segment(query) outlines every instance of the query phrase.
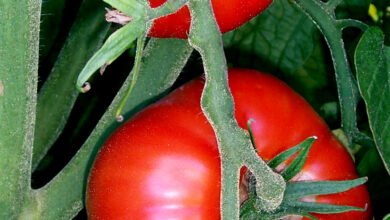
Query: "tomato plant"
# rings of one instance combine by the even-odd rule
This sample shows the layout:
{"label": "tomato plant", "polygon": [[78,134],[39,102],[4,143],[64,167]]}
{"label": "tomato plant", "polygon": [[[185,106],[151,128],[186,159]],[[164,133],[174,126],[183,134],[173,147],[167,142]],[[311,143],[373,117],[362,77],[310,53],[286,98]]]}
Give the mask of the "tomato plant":
{"label": "tomato plant", "polygon": [[[201,112],[199,103],[204,81],[199,78],[181,87],[160,101],[139,113],[112,134],[99,153],[93,167],[89,178],[86,201],[88,214],[91,219],[217,219],[220,215],[219,203],[220,191],[220,162],[216,139],[213,130]],[[235,114],[240,126],[245,129],[247,121],[252,119],[252,131],[259,155],[268,161],[280,153],[296,145],[309,136],[317,136],[318,140],[313,144],[303,170],[291,181],[345,180],[354,179],[358,177],[352,160],[348,152],[332,134],[324,122],[302,98],[282,82],[269,75],[246,69],[230,69],[229,83],[235,102],[236,109]],[[364,212],[356,211],[329,215],[312,214],[322,219],[369,219],[371,210],[369,196],[365,186],[360,186],[343,193],[308,198],[304,199],[313,202],[355,206],[368,209]]]}
{"label": "tomato plant", "polygon": [[[381,219],[389,216],[390,180],[390,92],[389,88],[390,68],[390,19],[387,0],[101,0],[40,0],[32,1],[1,1],[0,22],[0,166],[0,219],[87,219],[86,205],[91,215],[129,213],[157,219],[175,217],[223,219],[273,219],[289,215],[325,219]],[[317,115],[305,101],[273,77],[244,69],[232,69],[228,80],[228,67],[252,69],[273,74],[300,94],[322,118]],[[120,127],[103,148],[92,171],[90,185],[86,196],[87,182],[95,157],[110,135]],[[322,119],[343,143],[351,156],[331,133]],[[181,87],[162,101],[156,102],[176,87]],[[183,85],[203,72],[202,78]],[[127,212],[125,204],[131,205],[133,212]],[[243,175],[243,166],[249,170]],[[130,167],[133,171],[119,168]]]}
{"label": "tomato plant", "polygon": [[[211,3],[213,7],[213,11],[221,32],[224,33],[232,30],[240,26],[263,11],[265,9],[271,4],[272,0],[249,0],[245,1],[241,0],[212,0]],[[149,33],[151,37],[169,38],[173,37],[178,38],[187,38],[190,29],[191,19],[190,12],[187,6],[185,6],[176,13],[155,20],[154,24]],[[159,7],[168,0],[149,0],[151,8]]]}

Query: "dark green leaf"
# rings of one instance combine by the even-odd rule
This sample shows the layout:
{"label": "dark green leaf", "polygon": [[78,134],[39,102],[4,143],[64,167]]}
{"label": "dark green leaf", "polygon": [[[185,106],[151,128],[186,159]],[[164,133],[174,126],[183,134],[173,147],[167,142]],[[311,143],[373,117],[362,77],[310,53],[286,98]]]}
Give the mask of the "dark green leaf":
{"label": "dark green leaf", "polygon": [[301,143],[302,145],[301,150],[297,156],[288,166],[282,173],[283,178],[287,181],[291,180],[294,176],[298,174],[302,169],[309,153],[311,147],[314,142],[317,138],[318,137],[312,137],[305,140],[305,141]]}
{"label": "dark green leaf", "polygon": [[238,29],[223,36],[224,44],[226,48],[235,48],[241,52],[251,54],[254,59],[259,59],[262,61],[261,65],[270,65],[267,71],[275,72],[280,71],[287,74],[291,74],[295,72],[297,68],[301,66],[310,55],[313,49],[313,36],[314,26],[308,17],[299,10],[295,5],[283,0],[275,0],[267,10]]}
{"label": "dark green leaf", "polygon": [[[331,66],[327,62],[327,53],[323,40],[319,31],[315,31],[313,36],[314,42],[314,46],[313,51],[304,64],[296,69],[292,76],[286,77],[286,82],[296,91],[301,95],[318,111],[320,110],[324,103],[334,100],[335,107],[337,104],[337,92],[331,93],[332,88],[329,88],[329,79],[333,70]],[[327,116],[323,119],[327,120],[330,119],[337,119],[338,111],[337,113],[337,106],[336,109],[326,113],[320,111],[322,117]]]}
{"label": "dark green leaf", "polygon": [[370,4],[372,0],[343,0],[339,6],[338,7],[336,11],[339,18],[349,18],[360,19],[365,18],[368,14],[368,9]]}
{"label": "dark green leaf", "polygon": [[355,56],[356,72],[360,92],[365,102],[371,130],[380,155],[388,172],[390,173],[390,100],[390,70],[388,67],[390,60],[390,56],[388,56],[388,49],[384,45],[384,36],[381,30],[376,27],[372,27],[365,32],[357,47]]}
{"label": "dark green leaf", "polygon": [[103,10],[104,4],[93,0],[84,0],[81,6],[76,20],[71,29],[67,39],[52,70],[50,75],[41,89],[39,94],[37,108],[37,120],[34,143],[34,148],[32,166],[34,170],[42,158],[60,134],[66,123],[72,108],[79,93],[75,88],[75,82],[78,75],[87,61],[101,45],[104,38],[110,25],[105,21],[104,16],[105,11]]}
{"label": "dark green leaf", "polygon": [[60,29],[60,25],[63,13],[63,10],[65,6],[65,0],[44,0],[42,3],[41,26],[40,24],[40,60],[42,60],[46,57],[53,45],[58,34]]}
{"label": "dark green leaf", "polygon": [[[383,169],[384,171],[383,164],[384,163],[382,163],[379,155],[376,149],[372,148],[373,149],[370,149],[365,153],[357,167],[357,169],[359,173],[359,175],[363,176],[376,175],[374,176],[378,175],[379,171]],[[370,182],[372,181],[370,178]]]}
{"label": "dark green leaf", "polygon": [[316,138],[312,137],[310,137],[296,146],[289,149],[281,153],[271,160],[268,164],[270,167],[274,169],[283,162],[292,156],[300,150],[302,149],[309,148],[313,143]]}

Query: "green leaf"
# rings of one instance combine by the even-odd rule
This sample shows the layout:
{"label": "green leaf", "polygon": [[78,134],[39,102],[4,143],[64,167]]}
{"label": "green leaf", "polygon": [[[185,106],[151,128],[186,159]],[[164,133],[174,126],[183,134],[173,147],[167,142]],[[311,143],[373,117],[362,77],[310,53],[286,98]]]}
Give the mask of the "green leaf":
{"label": "green leaf", "polygon": [[320,111],[324,103],[334,100],[335,105],[337,106],[337,92],[331,92],[333,88],[329,88],[330,86],[329,79],[331,75],[329,73],[333,71],[331,66],[328,65],[327,60],[327,54],[322,37],[319,31],[315,31],[313,36],[314,46],[313,51],[303,65],[297,68],[295,72],[289,77],[285,77],[288,85],[289,85],[296,91],[301,95],[320,113],[322,117],[326,120],[337,118],[338,112],[336,111],[331,114],[327,114],[322,111]]}
{"label": "green leaf", "polygon": [[147,30],[146,21],[142,19],[132,21],[128,24],[124,26],[111,35],[104,44],[103,47],[98,50],[88,62],[80,74],[77,80],[77,87],[81,92],[84,84],[94,72],[104,65],[109,64],[115,60],[119,56],[127,49],[128,49],[134,40]]}
{"label": "green leaf", "polygon": [[390,70],[388,67],[390,61],[389,48],[384,46],[384,36],[381,30],[377,27],[372,27],[365,32],[357,47],[355,55],[356,73],[360,92],[365,102],[371,130],[379,153],[389,174],[390,174],[390,100]]}
{"label": "green leaf", "polygon": [[41,4],[40,0],[34,1],[0,1],[0,103],[0,215],[0,219],[22,219],[23,212],[22,208],[25,201],[31,194],[30,181],[31,158],[34,132],[35,120],[36,96],[38,76],[39,36],[39,31]]}
{"label": "green leaf", "polygon": [[53,143],[55,142],[65,125],[70,114],[72,108],[79,94],[78,90],[75,90],[74,85],[78,75],[87,61],[100,46],[107,32],[110,25],[105,21],[104,16],[103,3],[92,0],[84,0],[81,6],[76,20],[71,29],[67,39],[51,72],[51,73],[41,89],[39,94],[37,108],[37,120],[34,144],[34,148],[32,166],[34,170]]}
{"label": "green leaf", "polygon": [[362,19],[368,16],[368,9],[370,4],[372,0],[342,0],[336,11],[337,17],[341,18],[345,18]]}
{"label": "green leaf", "polygon": [[307,148],[310,148],[316,138],[315,137],[311,137],[309,138],[308,138],[296,146],[284,151],[272,159],[268,164],[270,167],[274,169],[283,162],[298,152],[299,150]]}
{"label": "green leaf", "polygon": [[383,219],[384,220],[390,220],[390,213],[386,215]]}
{"label": "green leaf", "polygon": [[[386,172],[382,162],[378,153],[376,149],[372,148],[365,152],[360,161],[357,167],[358,172],[360,176],[367,176],[370,178],[370,182],[372,182],[371,176],[377,178],[381,176],[380,173],[382,170]],[[383,180],[382,177],[381,180]]]}
{"label": "green leaf", "polygon": [[40,27],[40,60],[44,60],[48,54],[50,50],[54,44],[60,30],[60,26],[64,8],[65,6],[65,0],[44,0],[42,3],[41,24]]}
{"label": "green leaf", "polygon": [[282,175],[286,182],[290,180],[301,171],[305,163],[311,147],[314,142],[317,138],[318,137],[312,137],[305,140],[305,141],[301,143],[302,145],[301,150],[297,156],[282,173]]}
{"label": "green leaf", "polygon": [[[258,63],[262,66],[269,65],[266,71],[275,73],[281,71],[287,75],[294,73],[298,67],[302,65],[310,55],[313,49],[313,36],[314,26],[308,17],[299,10],[295,5],[283,0],[275,0],[269,8],[261,14],[236,30],[228,33],[223,36],[225,48],[238,50],[239,52],[248,54],[256,60],[252,62]],[[262,62],[259,63],[259,58]],[[243,60],[243,63],[248,62]]]}
{"label": "green leaf", "polygon": [[137,20],[141,18],[146,16],[146,11],[148,7],[145,1],[141,0],[102,0],[105,2],[109,4],[115,8],[129,16],[134,20]]}
{"label": "green leaf", "polygon": [[[121,125],[115,121],[115,114],[118,107],[129,87],[131,79],[131,75],[129,75],[124,84],[108,109],[80,150],[64,169],[46,186],[36,191],[38,197],[40,212],[40,219],[57,219],[59,215],[64,219],[69,219],[75,216],[83,207],[84,190],[90,167],[98,150],[112,131]],[[146,102],[156,98],[168,89],[172,85],[184,66],[192,50],[186,41],[171,39],[151,39],[145,49],[141,67],[137,82],[134,86],[131,97],[126,104],[123,109],[127,116],[136,113],[142,105]],[[164,57],[164,62],[161,62],[161,57]]]}

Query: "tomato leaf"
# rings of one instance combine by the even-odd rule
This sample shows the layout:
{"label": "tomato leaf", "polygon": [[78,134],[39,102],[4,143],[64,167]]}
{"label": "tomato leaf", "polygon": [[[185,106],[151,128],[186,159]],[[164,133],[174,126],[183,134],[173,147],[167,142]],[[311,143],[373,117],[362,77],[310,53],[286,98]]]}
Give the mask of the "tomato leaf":
{"label": "tomato leaf", "polygon": [[[259,63],[263,69],[265,65],[270,65],[266,71],[275,73],[281,71],[286,74],[292,74],[299,67],[303,64],[313,51],[313,36],[314,26],[308,17],[288,1],[275,0],[269,8],[261,14],[236,30],[225,34],[223,37],[225,47],[229,49],[235,49],[243,53],[249,53],[255,59],[254,63]],[[242,60],[243,64],[248,60]],[[241,56],[237,55],[238,60]],[[259,57],[262,62],[258,61]]]}
{"label": "tomato leaf", "polygon": [[340,18],[349,18],[360,19],[365,18],[368,14],[368,9],[370,4],[372,0],[342,0],[336,11],[337,16]]}
{"label": "tomato leaf", "polygon": [[40,27],[40,62],[44,60],[49,53],[53,45],[57,44],[56,39],[59,33],[61,27],[60,26],[63,13],[65,5],[65,0],[46,0],[42,2],[41,24]]}
{"label": "tomato leaf", "polygon": [[366,108],[371,130],[379,153],[389,174],[390,174],[390,113],[389,115],[390,109],[390,68],[388,67],[390,62],[390,49],[384,46],[384,36],[381,30],[376,27],[372,27],[365,32],[357,47],[355,55],[356,73],[360,92],[366,104]]}
{"label": "tomato leaf", "polygon": [[95,71],[101,67],[106,64],[110,64],[127,49],[128,49],[134,40],[146,31],[146,22],[141,19],[139,20],[134,20],[128,24],[124,26],[111,35],[104,44],[102,48],[97,51],[84,67],[77,80],[77,87],[81,92],[84,84]]}
{"label": "tomato leaf", "polygon": [[94,0],[85,0],[82,4],[75,22],[70,31],[67,39],[48,78],[43,85],[40,91],[37,106],[37,120],[34,143],[32,167],[33,171],[51,146],[56,140],[65,126],[66,122],[79,93],[74,87],[74,83],[79,73],[87,61],[102,43],[110,25],[104,19],[103,3],[98,3]]}

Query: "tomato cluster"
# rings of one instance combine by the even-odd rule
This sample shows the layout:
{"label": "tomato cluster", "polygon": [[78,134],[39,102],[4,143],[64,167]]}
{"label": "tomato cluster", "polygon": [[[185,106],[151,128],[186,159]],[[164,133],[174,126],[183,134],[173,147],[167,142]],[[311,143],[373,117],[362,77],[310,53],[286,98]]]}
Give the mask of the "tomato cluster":
{"label": "tomato cluster", "polygon": [[[220,219],[220,160],[216,139],[212,128],[204,116],[200,107],[200,98],[204,83],[203,79],[197,79],[179,88],[163,99],[140,112],[111,135],[100,151],[93,166],[88,183],[86,201],[88,216],[93,219]],[[346,150],[332,134],[324,122],[304,100],[284,83],[269,75],[246,69],[230,69],[229,74],[229,85],[235,101],[235,113],[239,126],[245,129],[248,120],[253,119],[252,126],[253,134],[259,155],[265,160],[270,160],[281,152],[298,144],[310,136],[317,136],[318,140],[313,145],[302,171],[292,181],[341,180],[354,179],[358,177],[352,159]],[[354,211],[338,214],[312,214],[322,219],[370,219],[370,199],[365,186],[360,186],[342,193],[306,198],[314,202],[356,206],[363,208],[367,206],[367,210],[363,212]]]}
{"label": "tomato cluster", "polygon": [[[211,0],[212,5],[216,20],[219,26],[221,33],[224,33],[234,29],[240,26],[266,9],[273,0]],[[161,38],[186,38],[190,28],[191,18],[188,6],[185,6],[176,13],[155,20],[154,24],[149,33],[149,36]],[[160,6],[168,0],[149,0],[150,6],[153,8]]]}

